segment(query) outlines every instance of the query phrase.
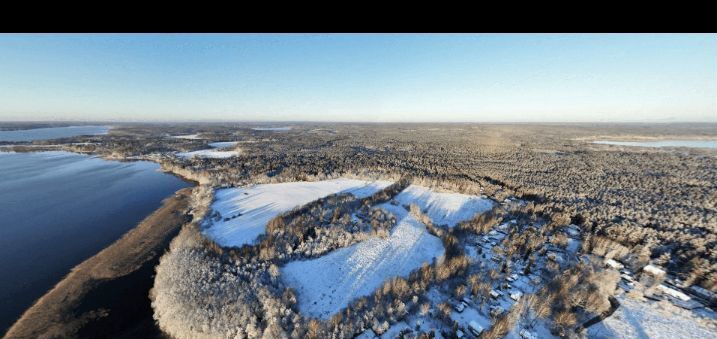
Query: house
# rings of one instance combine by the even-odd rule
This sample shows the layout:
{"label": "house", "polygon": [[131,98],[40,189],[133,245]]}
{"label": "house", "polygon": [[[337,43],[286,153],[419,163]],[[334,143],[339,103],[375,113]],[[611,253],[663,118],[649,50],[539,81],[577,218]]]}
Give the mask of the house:
{"label": "house", "polygon": [[633,277],[626,273],[623,273],[619,276],[621,276],[622,280],[629,282],[630,282],[634,283],[635,281]]}
{"label": "house", "polygon": [[481,325],[476,322],[472,320],[469,323],[469,329],[472,334],[476,336],[478,336],[482,333],[484,329]]}
{"label": "house", "polygon": [[651,264],[649,264],[642,268],[643,273],[646,273],[654,277],[656,277],[660,278],[665,276],[666,274],[665,270],[658,266]]}
{"label": "house", "polygon": [[687,295],[677,290],[673,289],[669,287],[664,284],[660,284],[658,287],[662,293],[663,293],[679,300],[685,301],[689,301],[691,298]]}
{"label": "house", "polygon": [[500,306],[494,306],[496,307],[491,307],[490,311],[490,315],[493,317],[495,317],[499,316],[505,312],[505,310]]}
{"label": "house", "polygon": [[463,338],[465,336],[463,332],[459,329],[455,331],[455,337],[459,339]]}
{"label": "house", "polygon": [[458,312],[463,312],[467,305],[465,302],[461,302],[454,305],[454,309]]}
{"label": "house", "polygon": [[513,282],[517,280],[518,279],[518,275],[516,274],[512,274],[507,278],[505,279],[509,281],[509,282]]}
{"label": "house", "polygon": [[615,269],[619,270],[624,268],[624,265],[621,263],[613,259],[609,259],[605,261],[605,265],[614,269]]}
{"label": "house", "polygon": [[510,298],[515,301],[517,301],[522,297],[522,293],[520,291],[516,291],[516,292],[510,294]]}
{"label": "house", "polygon": [[495,299],[500,298],[498,297],[502,296],[502,292],[492,289],[490,292],[490,296]]}

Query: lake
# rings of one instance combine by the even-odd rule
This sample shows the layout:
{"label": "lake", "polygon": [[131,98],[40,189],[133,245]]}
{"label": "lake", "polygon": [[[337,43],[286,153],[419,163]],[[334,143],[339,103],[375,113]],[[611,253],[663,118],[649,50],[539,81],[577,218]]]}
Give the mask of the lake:
{"label": "lake", "polygon": [[717,140],[668,140],[646,141],[616,141],[602,140],[600,141],[594,141],[595,144],[601,144],[625,146],[652,147],[679,147],[702,148],[717,148]]}
{"label": "lake", "polygon": [[105,134],[111,129],[107,126],[70,126],[66,127],[61,127],[41,128],[20,130],[0,131],[0,141],[16,142],[20,142],[38,140],[45,140],[77,136],[86,135],[96,135]]}
{"label": "lake", "polygon": [[75,266],[112,243],[160,206],[162,200],[190,184],[172,175],[158,171],[159,165],[149,162],[129,162],[107,161],[100,158],[66,152],[0,153],[0,247],[0,333],[4,333],[25,309],[63,278]]}

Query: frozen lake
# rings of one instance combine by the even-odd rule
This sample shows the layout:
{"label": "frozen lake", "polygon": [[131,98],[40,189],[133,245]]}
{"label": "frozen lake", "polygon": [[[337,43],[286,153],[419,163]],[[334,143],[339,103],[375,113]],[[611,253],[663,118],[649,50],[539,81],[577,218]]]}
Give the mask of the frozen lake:
{"label": "frozen lake", "polygon": [[0,131],[0,141],[16,142],[53,139],[85,135],[96,135],[105,134],[111,129],[107,126],[69,126],[67,127],[61,127],[41,128],[20,130]]}
{"label": "frozen lake", "polygon": [[4,333],[26,308],[69,273],[70,269],[101,250],[116,240],[159,207],[163,199],[189,184],[174,176],[160,172],[157,164],[146,162],[128,162],[106,161],[99,158],[64,152],[8,153],[0,152],[0,270],[0,333]]}
{"label": "frozen lake", "polygon": [[592,143],[599,144],[644,147],[679,147],[702,148],[717,148],[717,140],[679,140],[675,139],[675,140],[642,141],[615,141],[605,140],[595,141]]}

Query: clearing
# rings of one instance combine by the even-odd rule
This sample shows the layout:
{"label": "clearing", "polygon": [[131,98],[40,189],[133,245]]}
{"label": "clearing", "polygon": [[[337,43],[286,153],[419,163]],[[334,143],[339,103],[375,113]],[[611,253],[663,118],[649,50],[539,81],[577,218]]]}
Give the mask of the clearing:
{"label": "clearing", "polygon": [[425,214],[429,216],[434,224],[439,225],[447,225],[451,227],[455,226],[458,222],[470,219],[478,213],[483,213],[491,209],[493,206],[492,200],[478,196],[448,192],[436,192],[430,188],[416,185],[411,185],[395,197],[398,202],[405,205],[415,203]]}
{"label": "clearing", "polygon": [[240,154],[240,151],[224,151],[213,149],[206,149],[197,151],[177,153],[177,156],[181,157],[186,159],[196,157],[209,158],[222,159],[237,156]]}
{"label": "clearing", "polygon": [[352,246],[336,250],[324,256],[311,260],[291,262],[282,268],[282,278],[298,292],[299,307],[304,314],[325,319],[345,307],[357,297],[368,295],[390,278],[397,276],[406,276],[425,262],[430,264],[433,259],[443,255],[444,249],[440,239],[428,233],[424,225],[410,215],[406,215],[396,224],[389,237],[384,239],[375,237]]}
{"label": "clearing", "polygon": [[215,200],[211,207],[212,218],[208,219],[204,234],[224,247],[236,247],[253,243],[258,236],[264,233],[266,225],[270,220],[280,214],[328,195],[340,193],[350,193],[359,198],[368,197],[393,183],[388,181],[370,181],[340,178],[331,180],[312,182],[295,182],[255,185],[243,188],[218,189],[215,194]]}

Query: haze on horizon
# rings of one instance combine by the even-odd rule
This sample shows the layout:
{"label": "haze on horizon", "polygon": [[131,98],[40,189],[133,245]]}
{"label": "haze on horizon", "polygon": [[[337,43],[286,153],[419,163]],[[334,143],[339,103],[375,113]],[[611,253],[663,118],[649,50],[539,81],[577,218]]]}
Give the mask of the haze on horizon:
{"label": "haze on horizon", "polygon": [[717,122],[717,34],[406,34],[267,35],[254,34],[122,34],[56,35],[0,34],[0,121],[60,120],[111,121],[271,121],[456,122]]}

